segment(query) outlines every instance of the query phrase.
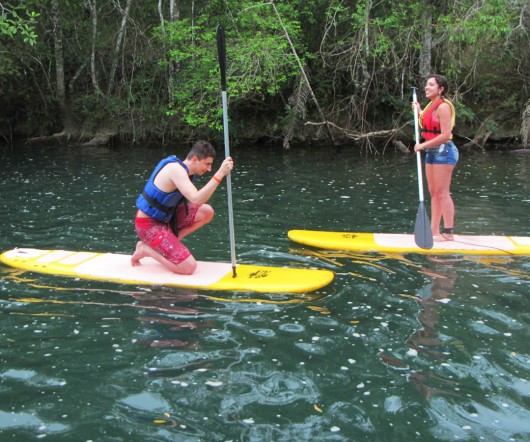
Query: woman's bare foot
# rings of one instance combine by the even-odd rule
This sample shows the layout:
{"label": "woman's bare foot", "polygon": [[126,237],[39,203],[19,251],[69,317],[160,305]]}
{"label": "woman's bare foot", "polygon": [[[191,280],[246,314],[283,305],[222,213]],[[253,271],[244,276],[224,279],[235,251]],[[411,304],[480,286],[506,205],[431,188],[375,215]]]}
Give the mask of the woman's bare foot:
{"label": "woman's bare foot", "polygon": [[437,242],[452,241],[454,240],[453,229],[454,228],[443,228],[440,234],[434,236],[434,241]]}
{"label": "woman's bare foot", "polygon": [[141,265],[140,260],[148,255],[146,248],[148,247],[142,241],[138,241],[136,247],[135,251],[133,254],[131,258],[131,262],[132,266],[137,266]]}

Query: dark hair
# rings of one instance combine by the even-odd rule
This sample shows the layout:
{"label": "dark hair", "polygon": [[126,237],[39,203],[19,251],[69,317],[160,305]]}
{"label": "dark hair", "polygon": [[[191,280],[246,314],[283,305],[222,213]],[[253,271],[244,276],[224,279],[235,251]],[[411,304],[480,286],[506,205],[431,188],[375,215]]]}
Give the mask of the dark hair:
{"label": "dark hair", "polygon": [[191,160],[195,156],[200,160],[210,157],[215,159],[216,152],[212,145],[208,141],[202,140],[198,140],[193,146],[187,155],[186,159]]}
{"label": "dark hair", "polygon": [[428,77],[428,79],[432,78],[435,79],[435,80],[439,87],[443,87],[443,92],[442,90],[441,96],[443,96],[447,93],[449,88],[447,80],[445,77],[439,74],[433,74]]}

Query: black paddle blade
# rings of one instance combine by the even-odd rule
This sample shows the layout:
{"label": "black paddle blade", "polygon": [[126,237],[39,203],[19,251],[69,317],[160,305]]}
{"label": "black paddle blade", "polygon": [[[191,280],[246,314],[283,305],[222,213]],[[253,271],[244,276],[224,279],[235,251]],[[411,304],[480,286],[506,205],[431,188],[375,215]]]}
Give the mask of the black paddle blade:
{"label": "black paddle blade", "polygon": [[419,205],[416,220],[414,235],[417,246],[423,249],[431,249],[433,246],[433,237],[430,222],[422,200]]}
{"label": "black paddle blade", "polygon": [[226,45],[224,29],[221,25],[218,25],[217,28],[216,38],[217,40],[218,56],[220,68],[221,78],[221,83],[222,91],[226,91],[227,87],[226,74]]}

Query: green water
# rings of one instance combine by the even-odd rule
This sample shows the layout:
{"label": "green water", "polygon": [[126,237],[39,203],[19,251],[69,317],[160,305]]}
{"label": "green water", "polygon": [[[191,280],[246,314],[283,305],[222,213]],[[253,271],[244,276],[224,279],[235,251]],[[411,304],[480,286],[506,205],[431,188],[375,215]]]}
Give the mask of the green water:
{"label": "green water", "polygon": [[[237,167],[232,178],[237,259],[240,263],[327,268],[337,273],[334,282],[324,289],[303,295],[251,294],[122,285],[16,271],[0,264],[0,440],[5,441],[250,441],[522,441],[530,439],[529,257],[437,257],[339,253],[306,248],[288,241],[287,230],[300,228],[378,232],[412,233],[418,204],[415,156],[387,155],[367,158],[343,149],[277,150],[266,148],[232,149]],[[135,198],[157,161],[172,151],[159,149],[55,148],[2,148],[0,248],[31,247],[132,253],[136,239],[133,224]],[[504,153],[463,155],[453,181],[458,233],[530,236],[530,156]],[[225,185],[210,200],[217,210],[214,222],[185,241],[199,260],[230,261]]]}

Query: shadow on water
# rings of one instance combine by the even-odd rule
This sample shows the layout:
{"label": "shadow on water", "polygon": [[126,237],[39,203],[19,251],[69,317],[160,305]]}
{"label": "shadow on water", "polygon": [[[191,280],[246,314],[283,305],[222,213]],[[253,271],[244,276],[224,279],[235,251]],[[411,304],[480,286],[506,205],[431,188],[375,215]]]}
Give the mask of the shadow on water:
{"label": "shadow on water", "polygon": [[[317,250],[290,243],[286,234],[291,228],[412,233],[417,204],[415,159],[389,154],[371,159],[342,150],[331,153],[318,149],[283,151],[253,148],[234,151],[237,173],[233,178],[237,253],[239,263],[325,268],[335,272],[335,282],[316,292],[291,295],[214,292],[105,283],[29,273],[0,267],[0,436],[1,440],[83,440],[290,441],[327,440],[342,441],[527,440],[530,435],[530,404],[527,301],[530,269],[529,258],[441,257],[359,254]],[[23,149],[0,152],[2,196],[0,231],[3,250],[19,246],[130,253],[136,240],[133,227],[134,201],[149,172],[168,149]],[[454,196],[461,233],[528,235],[527,158],[465,155],[455,177]],[[211,198],[217,214],[211,225],[189,239],[187,244],[201,260],[229,261],[225,189]]]}

